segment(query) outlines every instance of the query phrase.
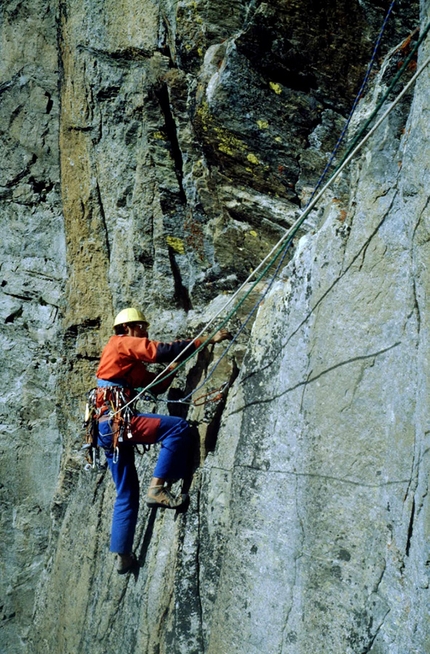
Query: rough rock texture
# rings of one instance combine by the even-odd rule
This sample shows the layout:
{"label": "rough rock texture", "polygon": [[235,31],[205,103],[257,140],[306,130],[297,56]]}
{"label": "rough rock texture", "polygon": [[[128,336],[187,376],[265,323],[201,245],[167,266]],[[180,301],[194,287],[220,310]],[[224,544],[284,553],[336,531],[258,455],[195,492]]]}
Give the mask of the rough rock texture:
{"label": "rough rock texture", "polygon": [[[4,244],[0,256],[0,336],[3,347],[1,407],[2,597],[2,646],[8,654],[71,653],[280,654],[422,654],[430,651],[429,607],[428,400],[428,175],[428,70],[309,219],[292,257],[263,302],[251,330],[251,319],[200,394],[227,381],[230,393],[219,404],[191,407],[187,415],[194,427],[196,469],[188,512],[179,514],[141,510],[135,544],[141,567],[135,576],[118,577],[108,545],[114,485],[104,470],[86,473],[79,453],[84,391],[92,386],[95,366],[115,312],[128,304],[139,304],[149,316],[153,336],[167,338],[194,334],[224,303],[300,213],[328,159],[363,76],[388,3],[368,0],[277,0],[271,3],[243,2],[155,1],[32,0],[31,8],[16,0],[0,6],[1,220]],[[420,22],[418,2],[398,0],[385,34],[369,90],[355,116],[353,130],[358,129],[408,51],[407,37]],[[194,390],[226,347],[223,343],[187,365],[175,383],[171,400]],[[258,298],[259,285],[228,324],[235,332]],[[138,463],[142,489],[149,481],[157,453],[155,448]],[[421,26],[430,21],[430,4],[422,0]],[[184,414],[187,408],[171,403],[170,411]],[[427,38],[419,60],[430,53]]]}
{"label": "rough rock texture", "polygon": [[58,321],[66,274],[64,228],[61,205],[58,137],[59,117],[57,31],[55,11],[45,2],[33,2],[29,9],[19,2],[7,2],[0,7],[0,220],[1,238],[0,261],[0,342],[1,346],[0,441],[0,485],[1,521],[0,585],[1,645],[2,652],[23,651],[23,641],[31,624],[36,584],[44,565],[50,527],[50,510],[58,478],[61,454],[61,432],[58,426],[56,407],[56,389],[61,338]]}

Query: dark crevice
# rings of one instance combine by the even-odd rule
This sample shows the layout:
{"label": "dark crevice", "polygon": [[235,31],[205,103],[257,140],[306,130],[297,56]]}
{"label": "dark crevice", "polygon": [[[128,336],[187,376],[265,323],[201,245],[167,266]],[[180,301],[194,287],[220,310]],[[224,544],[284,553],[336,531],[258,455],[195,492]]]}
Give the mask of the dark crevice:
{"label": "dark crevice", "polygon": [[413,533],[413,527],[415,515],[415,500],[413,497],[410,519],[408,529],[408,533],[406,547],[406,556],[410,556],[409,555]]}
{"label": "dark crevice", "polygon": [[51,111],[53,106],[53,101],[50,93],[46,91],[45,94],[46,99],[47,97],[46,113],[49,114],[50,114]]}
{"label": "dark crevice", "polygon": [[162,11],[162,28],[164,28],[164,33],[161,38],[159,44],[158,49],[161,54],[169,58],[169,66],[172,68],[176,67],[172,55],[169,43],[169,37],[172,38],[171,32],[168,21],[166,17]]}
{"label": "dark crevice", "polygon": [[13,79],[0,84],[0,94],[1,94],[5,91],[9,90],[9,89],[15,82],[18,77],[18,75],[15,75]]}
{"label": "dark crevice", "polygon": [[142,48],[131,47],[116,51],[113,52],[82,45],[78,45],[76,50],[87,52],[98,59],[104,61],[126,67],[133,63],[140,64],[148,60],[153,55],[153,51]]}
{"label": "dark crevice", "polygon": [[18,318],[22,315],[23,311],[23,309],[21,306],[20,308],[13,312],[5,318],[4,322],[6,323],[4,324],[12,323],[14,322],[16,318]]}
{"label": "dark crevice", "polygon": [[96,188],[98,204],[100,209],[100,216],[104,231],[106,251],[107,251],[108,260],[110,260],[110,256],[111,256],[109,243],[108,232],[104,208],[102,200],[100,188],[98,182],[96,182]]}
{"label": "dark crevice", "polygon": [[31,301],[34,297],[31,293],[23,294],[14,293],[10,292],[3,291],[4,294],[10,297],[12,297],[18,299],[18,300]]}
{"label": "dark crevice", "polygon": [[208,426],[206,433],[205,440],[205,457],[207,453],[215,451],[222,416],[225,406],[226,400],[225,396],[222,401],[218,402],[212,419]]}
{"label": "dark crevice", "polygon": [[[261,21],[250,25],[236,41],[237,50],[242,54],[268,79],[281,84],[287,88],[308,94],[313,89],[317,89],[318,85],[315,74],[310,69],[306,55],[297,50],[288,39],[284,38],[280,49],[280,38],[272,24],[263,25]],[[277,49],[282,51],[276,52]]]}
{"label": "dark crevice", "polygon": [[68,327],[67,328],[64,333],[64,339],[76,339],[78,335],[85,332],[90,329],[99,330],[101,325],[101,318],[96,318],[94,319],[88,319],[78,324],[73,324]]}
{"label": "dark crevice", "polygon": [[188,289],[183,285],[181,276],[179,268],[175,258],[173,248],[169,247],[169,259],[174,281],[175,293],[175,300],[178,307],[182,308],[185,312],[189,312],[192,308],[192,304],[189,296]]}
{"label": "dark crevice", "polygon": [[197,497],[197,506],[198,508],[196,513],[198,517],[197,528],[198,537],[196,540],[195,567],[196,565],[195,584],[196,584],[195,589],[196,602],[198,615],[198,623],[197,636],[201,646],[204,641],[203,632],[204,614],[204,610],[202,598],[204,595],[204,591],[202,587],[202,573],[200,564],[202,539],[201,534],[201,490],[198,488]]}
{"label": "dark crevice", "polygon": [[[222,395],[222,399],[217,403],[215,411],[211,421],[207,427],[205,439],[205,457],[208,452],[213,452],[216,447],[221,422],[227,399],[227,390],[225,390]],[[228,389],[232,386],[239,373],[239,369],[234,361],[233,364],[233,368],[231,376],[228,383]]]}
{"label": "dark crevice", "polygon": [[177,133],[176,124],[171,111],[168,89],[166,84],[164,84],[155,91],[155,93],[164,117],[166,134],[170,144],[171,152],[175,167],[175,172],[179,187],[181,201],[186,205],[186,197],[183,185],[183,164],[182,153],[179,144]]}
{"label": "dark crevice", "polygon": [[4,186],[8,188],[15,186],[15,185],[25,177],[27,176],[30,171],[31,166],[36,162],[37,158],[36,154],[33,153],[30,160],[24,170],[23,170],[10,180],[5,182]]}
{"label": "dark crevice", "polygon": [[417,333],[420,334],[421,328],[421,315],[418,297],[417,292],[416,281],[414,277],[412,281],[413,292],[414,308],[416,314],[417,324]]}
{"label": "dark crevice", "polygon": [[80,132],[90,132],[94,129],[92,125],[69,125],[67,128],[68,131],[73,132],[73,131]]}
{"label": "dark crevice", "polygon": [[146,268],[147,268],[151,269],[153,267],[154,263],[154,256],[152,252],[143,251],[138,257],[138,261]]}
{"label": "dark crevice", "polygon": [[28,178],[28,182],[32,187],[35,194],[39,195],[41,200],[45,201],[48,193],[54,188],[54,184],[52,181],[40,180],[34,179],[36,178],[32,176]]}
{"label": "dark crevice", "polygon": [[[103,88],[98,91],[96,95],[96,99],[100,102],[104,100],[116,99],[120,92],[122,88],[118,85],[113,85],[106,88]],[[92,125],[86,130],[92,129]]]}
{"label": "dark crevice", "polygon": [[203,372],[207,370],[209,361],[210,355],[208,348],[204,348],[198,352],[197,357],[194,364],[187,374],[186,387],[185,385],[184,396],[187,396],[193,392],[200,384]]}
{"label": "dark crevice", "polygon": [[[222,417],[226,405],[228,390],[238,377],[240,370],[233,359],[233,369],[227,382],[227,386],[222,390],[221,397],[212,396],[213,401],[206,401],[204,421],[207,425],[204,443],[200,444],[200,440],[198,428],[199,423],[188,419],[194,444],[193,466],[194,470],[198,468],[202,455],[206,458],[207,454],[215,450]],[[174,388],[169,389],[169,400],[173,401],[168,406],[170,415],[187,418],[189,406],[187,402],[181,403],[179,402],[195,392],[199,401],[203,401],[205,393],[212,388],[205,384],[205,389],[200,390],[202,383],[202,377],[207,377],[210,366],[210,362],[213,355],[207,348],[199,352],[196,363],[188,373],[185,387],[184,389]]]}
{"label": "dark crevice", "polygon": [[11,112],[9,121],[9,125],[12,125],[15,120],[20,114],[23,109],[23,105],[21,104],[20,104]]}
{"label": "dark crevice", "polygon": [[12,189],[7,189],[5,190],[1,190],[0,193],[0,200],[8,200],[12,198],[13,197],[13,193]]}
{"label": "dark crevice", "polygon": [[139,567],[143,567],[146,561],[148,550],[152,537],[157,510],[153,508],[150,513],[147,523],[141,546],[139,551],[138,558]]}
{"label": "dark crevice", "polygon": [[176,387],[170,387],[168,393],[168,404],[167,404],[169,415],[186,419],[189,407],[188,401],[183,402],[184,398],[185,398],[187,393],[182,388]]}

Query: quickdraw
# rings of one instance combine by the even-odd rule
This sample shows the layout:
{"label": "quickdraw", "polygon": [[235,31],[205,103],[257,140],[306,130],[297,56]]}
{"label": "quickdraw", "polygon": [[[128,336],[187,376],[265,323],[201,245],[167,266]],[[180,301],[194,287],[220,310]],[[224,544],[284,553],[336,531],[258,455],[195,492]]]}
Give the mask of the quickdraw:
{"label": "quickdraw", "polygon": [[87,396],[84,419],[82,427],[85,431],[85,442],[81,449],[85,453],[85,457],[87,461],[85,468],[87,470],[97,470],[101,468],[100,459],[100,453],[97,441],[98,437],[98,410],[96,407],[96,388],[90,390]]}
{"label": "quickdraw", "polygon": [[192,402],[193,406],[201,406],[210,402],[215,402],[220,401],[223,397],[224,392],[228,385],[228,382],[225,382],[222,386],[207,393],[203,394],[199,396]]}
{"label": "quickdraw", "polygon": [[126,396],[129,394],[121,387],[110,387],[103,389],[108,397],[110,393],[110,399],[112,418],[112,429],[113,435],[112,444],[114,452],[113,459],[114,464],[118,461],[120,444],[132,438],[131,424],[131,420],[135,412],[134,403],[130,404],[130,398]]}

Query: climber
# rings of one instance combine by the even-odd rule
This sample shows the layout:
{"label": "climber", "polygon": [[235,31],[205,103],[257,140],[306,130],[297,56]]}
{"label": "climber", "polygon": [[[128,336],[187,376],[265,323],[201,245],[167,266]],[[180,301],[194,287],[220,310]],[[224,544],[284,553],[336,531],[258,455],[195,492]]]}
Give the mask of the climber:
{"label": "climber", "polygon": [[[104,450],[117,492],[113,513],[110,550],[117,554],[117,570],[120,575],[131,571],[137,562],[132,549],[139,504],[139,484],[134,459],[134,446],[126,442],[119,444],[118,450],[114,449],[115,429],[112,408],[116,409],[111,399],[119,386],[127,400],[132,399],[137,387],[145,387],[154,381],[156,374],[147,370],[145,364],[156,363],[167,363],[178,357],[188,345],[184,358],[193,353],[201,344],[217,343],[229,337],[226,330],[220,330],[211,338],[204,336],[195,340],[178,340],[168,344],[148,339],[148,322],[142,312],[134,308],[127,308],[120,312],[114,320],[115,335],[111,337],[103,350],[96,374],[98,387],[99,427],[98,443]],[[133,415],[132,424],[133,436],[137,430],[142,443],[161,443],[161,448],[146,498],[147,506],[176,509],[186,501],[187,495],[173,496],[170,490],[171,481],[185,478],[188,472],[190,440],[188,423],[181,418],[150,413]],[[175,362],[166,369],[166,375],[150,390],[156,394],[166,391],[173,378],[172,370],[179,364]]]}

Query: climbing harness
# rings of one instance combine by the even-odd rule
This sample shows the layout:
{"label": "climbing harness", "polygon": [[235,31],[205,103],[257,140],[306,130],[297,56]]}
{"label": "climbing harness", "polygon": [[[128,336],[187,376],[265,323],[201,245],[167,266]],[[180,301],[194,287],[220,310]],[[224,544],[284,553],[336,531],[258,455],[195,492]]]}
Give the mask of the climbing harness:
{"label": "climbing harness", "polygon": [[98,389],[98,403],[102,402],[102,407],[109,407],[105,412],[100,419],[110,420],[112,431],[113,462],[117,463],[119,455],[119,448],[122,443],[129,441],[132,437],[131,420],[135,412],[135,402],[130,396],[130,391],[120,386],[110,386]]}
{"label": "climbing harness", "polygon": [[[96,470],[101,468],[98,441],[98,424],[103,421],[110,421],[112,432],[113,463],[118,462],[120,447],[123,443],[134,445],[141,455],[150,449],[150,444],[142,442],[134,436],[132,429],[132,419],[136,414],[135,405],[137,398],[131,397],[133,393],[131,389],[119,385],[114,383],[113,385],[94,388],[89,391],[83,426],[85,430],[85,443],[81,449],[85,452],[88,463],[86,469]],[[153,402],[156,398],[148,391],[144,396],[140,396],[140,399]],[[142,450],[137,449],[137,445],[142,445]]]}

